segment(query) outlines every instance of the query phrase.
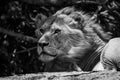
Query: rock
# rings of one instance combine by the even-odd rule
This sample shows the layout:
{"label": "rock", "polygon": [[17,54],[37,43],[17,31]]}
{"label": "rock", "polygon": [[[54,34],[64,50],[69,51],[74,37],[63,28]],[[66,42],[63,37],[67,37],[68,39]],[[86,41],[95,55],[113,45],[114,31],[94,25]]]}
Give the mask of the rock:
{"label": "rock", "polygon": [[102,72],[56,72],[52,73],[46,72],[41,73],[31,74],[20,75],[16,76],[18,75],[8,77],[0,78],[0,80],[120,80],[120,72],[105,71],[100,71]]}

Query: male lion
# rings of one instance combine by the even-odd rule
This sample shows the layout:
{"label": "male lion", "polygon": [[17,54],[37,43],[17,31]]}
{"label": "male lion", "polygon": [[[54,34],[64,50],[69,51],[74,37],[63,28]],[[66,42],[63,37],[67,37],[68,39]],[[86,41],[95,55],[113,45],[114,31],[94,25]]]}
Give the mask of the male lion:
{"label": "male lion", "polygon": [[[95,16],[92,16],[81,11],[75,7],[68,7],[59,11],[55,14],[47,19],[43,25],[37,30],[41,31],[39,32],[39,36],[41,33],[41,36],[38,42],[38,49],[39,59],[44,62],[46,63],[45,71],[62,71],[81,70],[88,71],[93,70],[91,69],[98,70],[97,67],[94,68],[94,67],[100,60],[100,56],[102,51],[106,44],[106,41],[110,39],[111,37],[110,33],[104,31],[101,26],[100,24],[96,23],[96,19]],[[103,59],[101,58],[102,64],[105,61],[102,61]],[[100,70],[102,70],[104,66],[103,67],[101,66]],[[104,50],[103,55],[104,53],[107,50]],[[99,64],[97,65],[98,67],[99,65]]]}

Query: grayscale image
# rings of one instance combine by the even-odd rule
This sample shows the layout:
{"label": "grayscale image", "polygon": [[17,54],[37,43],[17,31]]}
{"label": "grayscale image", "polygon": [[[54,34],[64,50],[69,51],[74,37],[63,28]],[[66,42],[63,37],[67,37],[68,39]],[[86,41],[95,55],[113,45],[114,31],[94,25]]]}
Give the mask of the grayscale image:
{"label": "grayscale image", "polygon": [[119,80],[120,78],[120,20],[120,1],[114,0],[0,0],[0,80]]}

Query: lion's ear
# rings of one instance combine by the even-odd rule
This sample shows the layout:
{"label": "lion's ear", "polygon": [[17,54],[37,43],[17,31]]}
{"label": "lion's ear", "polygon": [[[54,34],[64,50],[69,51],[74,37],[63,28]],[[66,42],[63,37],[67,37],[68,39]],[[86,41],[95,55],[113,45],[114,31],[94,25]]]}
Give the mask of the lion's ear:
{"label": "lion's ear", "polygon": [[42,14],[38,14],[35,18],[35,22],[36,26],[37,29],[41,27],[46,20],[47,18],[48,17]]}

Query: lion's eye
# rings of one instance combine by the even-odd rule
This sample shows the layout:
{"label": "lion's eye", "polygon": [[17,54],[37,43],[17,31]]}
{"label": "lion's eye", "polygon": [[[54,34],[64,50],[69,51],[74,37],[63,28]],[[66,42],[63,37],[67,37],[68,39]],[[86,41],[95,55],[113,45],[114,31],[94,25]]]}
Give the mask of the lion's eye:
{"label": "lion's eye", "polygon": [[40,29],[40,32],[42,33],[46,32],[42,29]]}
{"label": "lion's eye", "polygon": [[56,29],[54,32],[54,34],[61,32],[61,30],[60,29]]}

